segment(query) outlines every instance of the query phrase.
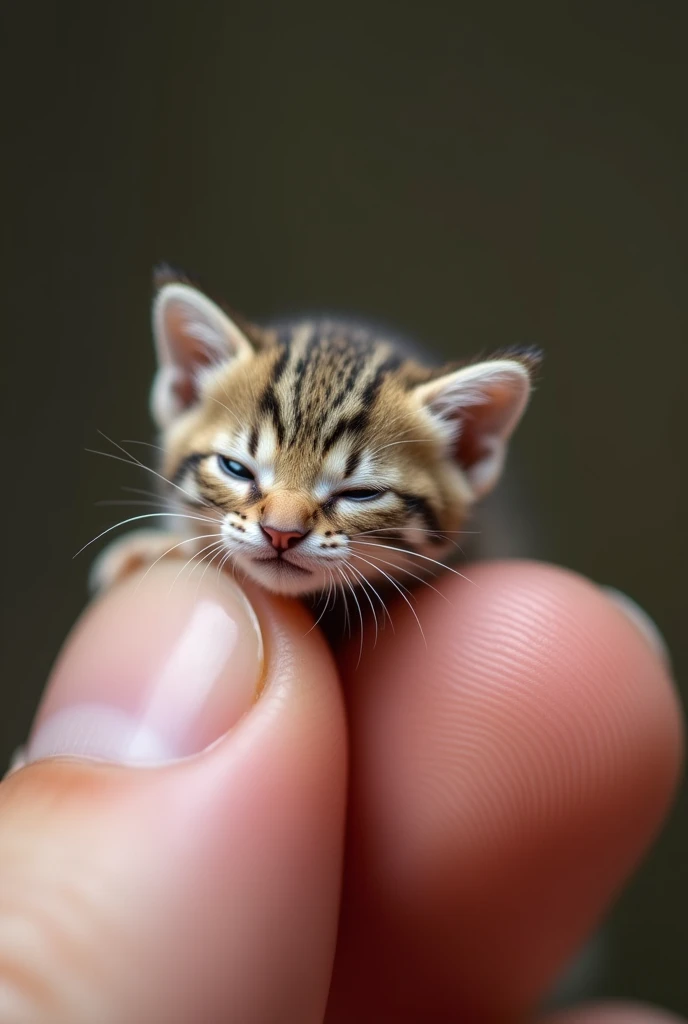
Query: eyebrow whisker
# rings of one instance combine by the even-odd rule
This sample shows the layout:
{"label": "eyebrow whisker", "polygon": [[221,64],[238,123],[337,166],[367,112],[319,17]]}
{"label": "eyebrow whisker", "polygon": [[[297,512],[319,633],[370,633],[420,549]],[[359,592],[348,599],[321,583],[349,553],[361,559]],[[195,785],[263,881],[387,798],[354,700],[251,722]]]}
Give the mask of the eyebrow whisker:
{"label": "eyebrow whisker", "polygon": [[[194,500],[192,496],[176,483],[140,461],[119,444],[105,434],[101,429],[97,432],[105,439],[112,444],[126,455],[128,459],[125,459],[112,453],[106,453],[96,450],[88,448],[85,450],[91,453],[101,455],[127,464],[136,466],[149,472],[159,479],[178,490],[187,500]],[[209,504],[201,499],[202,504]]]}

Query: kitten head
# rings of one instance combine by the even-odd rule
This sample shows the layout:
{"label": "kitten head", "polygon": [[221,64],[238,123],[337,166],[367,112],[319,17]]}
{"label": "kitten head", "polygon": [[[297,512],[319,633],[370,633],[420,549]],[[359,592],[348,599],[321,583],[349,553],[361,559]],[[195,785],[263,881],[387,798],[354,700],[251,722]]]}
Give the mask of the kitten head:
{"label": "kitten head", "polygon": [[170,497],[177,505],[198,510],[198,535],[217,531],[220,550],[240,569],[269,590],[291,594],[355,586],[370,581],[421,575],[454,549],[453,533],[459,531],[471,504],[494,486],[502,470],[508,441],[528,402],[531,364],[526,356],[497,358],[461,368],[429,370],[404,357],[389,342],[359,328],[322,321],[304,321],[283,329],[260,329],[230,317],[205,295],[184,281],[166,281],[157,293],[152,312],[159,365],[151,396],[152,413],[162,432],[165,476],[173,482]]}

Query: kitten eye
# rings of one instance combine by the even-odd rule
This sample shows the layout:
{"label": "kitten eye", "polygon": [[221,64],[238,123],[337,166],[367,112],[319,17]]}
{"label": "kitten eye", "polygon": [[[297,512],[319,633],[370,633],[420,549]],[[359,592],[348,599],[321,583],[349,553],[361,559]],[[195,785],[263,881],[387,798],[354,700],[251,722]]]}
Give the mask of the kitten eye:
{"label": "kitten eye", "polygon": [[218,455],[218,462],[223,471],[228,475],[241,480],[249,481],[253,481],[255,478],[254,474],[245,466],[236,460],[222,455]]}
{"label": "kitten eye", "polygon": [[370,501],[382,496],[385,492],[381,490],[360,488],[347,490],[338,493],[336,497],[356,501]]}

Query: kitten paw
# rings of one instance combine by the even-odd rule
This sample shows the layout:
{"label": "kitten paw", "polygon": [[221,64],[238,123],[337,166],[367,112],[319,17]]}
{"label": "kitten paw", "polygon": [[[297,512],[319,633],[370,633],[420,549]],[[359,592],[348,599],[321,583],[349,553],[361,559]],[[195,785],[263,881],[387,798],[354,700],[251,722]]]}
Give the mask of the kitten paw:
{"label": "kitten paw", "polygon": [[102,593],[140,569],[147,568],[156,561],[165,558],[188,559],[198,550],[199,542],[194,537],[186,540],[177,534],[153,530],[140,530],[131,532],[109,545],[94,561],[89,576],[89,589],[92,594]]}

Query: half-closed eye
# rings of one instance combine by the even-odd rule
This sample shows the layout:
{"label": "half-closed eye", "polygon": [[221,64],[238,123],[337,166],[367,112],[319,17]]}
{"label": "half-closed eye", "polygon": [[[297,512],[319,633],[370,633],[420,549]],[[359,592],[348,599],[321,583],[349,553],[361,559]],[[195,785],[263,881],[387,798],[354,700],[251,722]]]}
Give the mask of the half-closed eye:
{"label": "half-closed eye", "polygon": [[370,488],[371,489],[361,488],[355,488],[347,490],[341,491],[336,494],[336,498],[357,501],[371,501],[377,499],[387,492],[383,490]]}
{"label": "half-closed eye", "polygon": [[237,460],[222,455],[218,455],[218,461],[221,468],[226,474],[235,478],[247,481],[253,481],[255,478],[253,472]]}

